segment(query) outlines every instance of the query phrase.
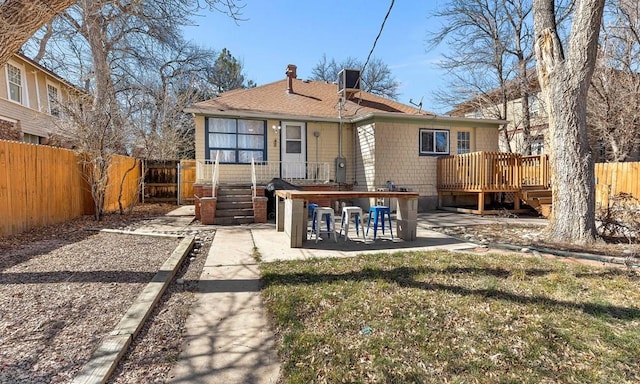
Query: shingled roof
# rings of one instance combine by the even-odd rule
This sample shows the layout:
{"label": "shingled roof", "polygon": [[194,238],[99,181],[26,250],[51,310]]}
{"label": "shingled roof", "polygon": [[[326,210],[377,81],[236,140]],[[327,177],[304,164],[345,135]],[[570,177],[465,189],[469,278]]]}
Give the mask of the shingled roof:
{"label": "shingled roof", "polygon": [[[191,113],[217,115],[248,115],[269,117],[274,116],[288,116],[309,119],[329,120],[338,119],[339,113],[339,96],[337,84],[323,81],[314,81],[292,78],[289,87],[289,78],[253,88],[239,89],[223,93],[215,98],[194,104],[191,108],[184,110]],[[434,116],[434,114],[388,99],[367,92],[357,91],[346,98],[342,112],[342,118],[351,119],[378,113],[389,114]]]}

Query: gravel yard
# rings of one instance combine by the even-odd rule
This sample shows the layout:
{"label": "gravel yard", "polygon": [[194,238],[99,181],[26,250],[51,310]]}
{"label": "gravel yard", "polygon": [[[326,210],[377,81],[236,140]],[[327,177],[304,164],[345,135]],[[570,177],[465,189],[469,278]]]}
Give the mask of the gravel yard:
{"label": "gravel yard", "polygon": [[[129,215],[108,215],[101,223],[85,217],[60,225],[35,230],[9,238],[0,238],[0,367],[0,383],[68,383],[87,361],[105,336],[111,331],[134,300],[179,243],[179,238],[132,235],[88,231],[87,228],[134,229],[143,225],[146,221],[175,207],[169,206],[142,206]],[[173,281],[110,381],[114,383],[162,383],[179,354],[184,323],[189,312],[207,251],[213,237],[213,231],[195,229],[187,233],[196,235],[196,247],[178,273],[181,285]]]}

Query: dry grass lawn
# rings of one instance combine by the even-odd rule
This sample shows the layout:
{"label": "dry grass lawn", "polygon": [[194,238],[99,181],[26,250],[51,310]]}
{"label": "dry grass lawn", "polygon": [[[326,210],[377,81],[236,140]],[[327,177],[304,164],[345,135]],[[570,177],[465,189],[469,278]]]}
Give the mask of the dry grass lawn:
{"label": "dry grass lawn", "polygon": [[640,383],[640,280],[635,272],[624,269],[608,269],[520,255],[490,254],[479,255],[434,252],[368,256],[345,259],[329,259],[263,264],[264,298],[278,337],[284,383],[334,383],[343,382],[376,383],[584,383],[590,382],[623,383]]}

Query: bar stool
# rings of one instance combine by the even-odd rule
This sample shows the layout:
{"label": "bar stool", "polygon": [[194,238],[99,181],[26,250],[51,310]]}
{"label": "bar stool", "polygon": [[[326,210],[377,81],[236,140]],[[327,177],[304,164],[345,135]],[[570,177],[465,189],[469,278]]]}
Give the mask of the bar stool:
{"label": "bar stool", "polygon": [[[308,206],[308,215],[311,219],[311,225],[310,229],[307,230],[308,234],[307,238],[310,238],[310,234],[315,232],[316,223],[315,209],[319,207],[319,205],[315,203],[309,203]],[[328,216],[327,216],[326,220],[327,224],[327,232],[330,231],[330,220]]]}
{"label": "bar stool", "polygon": [[[334,239],[337,243],[337,237],[335,229],[335,217],[333,208],[327,207],[315,207],[312,227],[315,231],[316,237],[315,242],[317,243],[321,233],[325,233],[329,234],[333,233]],[[323,231],[321,228],[321,222],[324,215],[326,217],[327,225],[327,230]]]}
{"label": "bar stool", "polygon": [[382,233],[385,234],[385,214],[388,220],[389,229],[391,234],[391,239],[393,239],[393,234],[390,213],[390,208],[387,206],[371,206],[369,210],[369,214],[367,226],[367,237],[369,231],[370,225],[373,218],[374,241],[376,238],[379,218],[381,222]]}
{"label": "bar stool", "polygon": [[342,208],[340,235],[341,237],[342,235],[343,228],[345,232],[345,241],[348,239],[349,225],[352,214],[353,215],[355,224],[356,236],[358,236],[360,228],[362,232],[363,240],[365,240],[365,237],[363,221],[364,221],[362,208],[353,206],[347,206]]}

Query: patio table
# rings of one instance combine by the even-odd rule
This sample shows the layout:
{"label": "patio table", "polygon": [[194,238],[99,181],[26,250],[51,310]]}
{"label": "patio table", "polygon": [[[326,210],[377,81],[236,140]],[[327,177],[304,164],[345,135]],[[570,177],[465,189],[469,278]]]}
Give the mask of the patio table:
{"label": "patio table", "polygon": [[276,210],[276,229],[280,232],[284,231],[290,240],[290,248],[301,248],[306,237],[307,225],[305,203],[307,201],[318,199],[344,200],[364,198],[376,199],[385,198],[393,198],[397,199],[396,222],[396,233],[399,238],[406,241],[412,241],[416,239],[418,197],[420,195],[416,192],[376,191],[311,191],[289,190],[278,190],[274,192],[277,197]]}

